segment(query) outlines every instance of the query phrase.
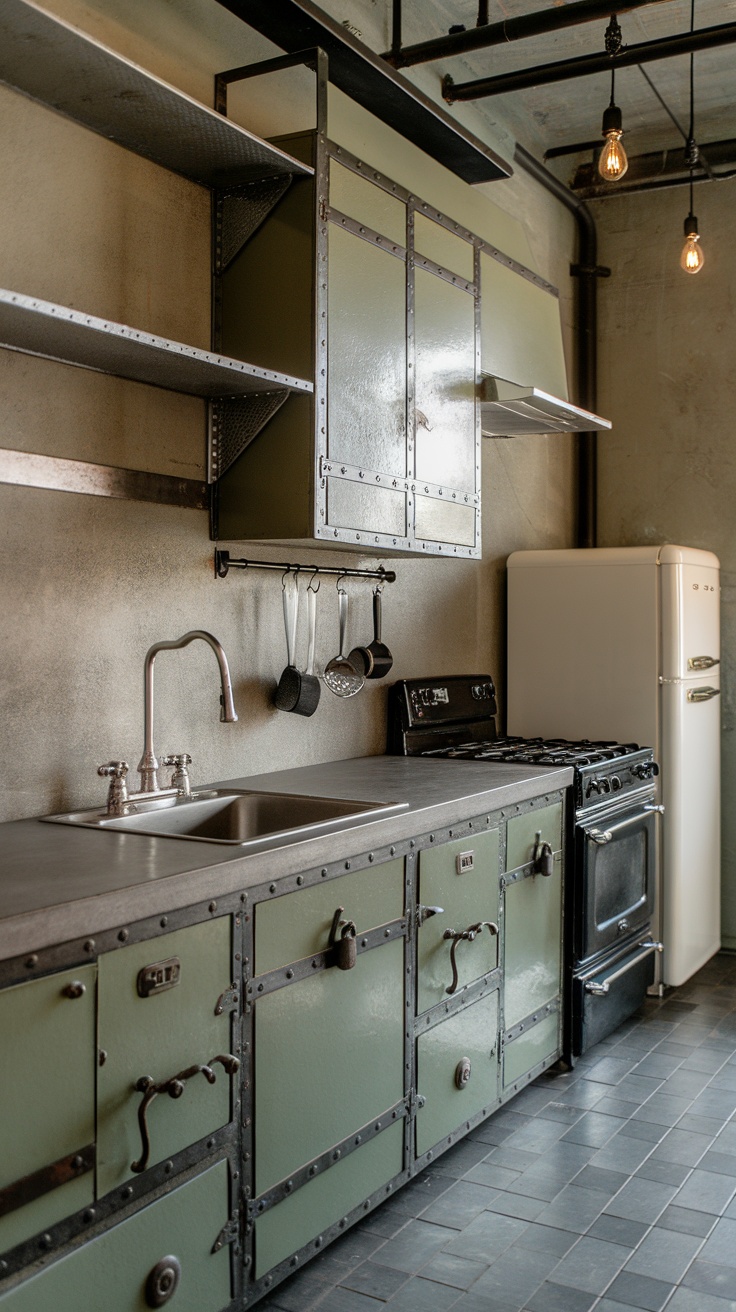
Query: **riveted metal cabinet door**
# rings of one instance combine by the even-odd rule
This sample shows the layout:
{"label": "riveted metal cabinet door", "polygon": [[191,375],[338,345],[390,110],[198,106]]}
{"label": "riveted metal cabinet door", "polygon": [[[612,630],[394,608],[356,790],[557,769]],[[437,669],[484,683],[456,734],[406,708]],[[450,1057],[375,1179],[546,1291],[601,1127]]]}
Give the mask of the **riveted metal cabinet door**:
{"label": "riveted metal cabinet door", "polygon": [[[452,942],[443,937],[448,928],[458,932],[483,921],[498,922],[499,900],[499,831],[494,829],[436,847],[422,850],[419,859],[419,898],[421,907],[439,907],[443,910],[420,923],[417,934],[418,994],[417,1009],[420,1014],[444,999],[453,979],[451,960]],[[473,941],[459,941],[455,951],[458,974],[457,990],[495,968],[498,958],[498,939],[485,927]]]}
{"label": "riveted metal cabinet door", "polygon": [[415,273],[415,338],[416,360],[415,398],[416,416],[416,477],[420,481],[475,493],[479,480],[479,454],[475,394],[476,372],[475,302],[474,295],[421,268],[418,261]]}
{"label": "riveted metal cabinet door", "polygon": [[468,1119],[480,1112],[493,1110],[498,1094],[498,992],[494,991],[420,1035],[417,1041],[417,1088],[420,1104],[416,1121],[416,1152],[419,1157],[439,1143]]}
{"label": "riveted metal cabinet door", "polygon": [[398,940],[359,954],[354,968],[345,971],[334,966],[259,998],[255,1004],[255,1191],[259,1195],[399,1102],[404,1094],[404,942]]}
{"label": "riveted metal cabinet door", "polygon": [[[402,478],[406,476],[406,261],[334,223],[328,224],[328,430],[327,453],[331,463],[338,462]],[[352,485],[356,500],[361,495],[361,484]],[[376,532],[390,530],[375,522]]]}
{"label": "riveted metal cabinet door", "polygon": [[390,1126],[370,1141],[304,1185],[257,1219],[255,1223],[255,1277],[259,1278],[290,1255],[321,1235],[400,1173],[403,1166],[403,1120]]}
{"label": "riveted metal cabinet door", "polygon": [[516,1082],[529,1073],[548,1065],[560,1054],[560,1011],[549,1014],[542,1013],[538,1020],[511,1041],[505,1044],[503,1055],[503,1083],[505,1092]]}
{"label": "riveted metal cabinet door", "polygon": [[[98,1073],[98,1195],[103,1195],[131,1177],[131,1163],[141,1160],[142,1145],[137,1112],[143,1096],[134,1086],[141,1077],[149,1076],[156,1082],[165,1081],[191,1065],[210,1063],[215,1056],[230,1053],[230,1014],[214,1015],[217,1002],[232,981],[231,918],[222,917],[105,954],[99,958],[99,1045],[105,1056]],[[213,1066],[216,1079],[212,1085],[199,1073],[188,1080],[180,1097],[157,1096],[149,1106],[147,1116],[151,1142],[150,1165],[170,1157],[231,1120],[231,1079],[220,1064]],[[163,975],[170,966],[179,977],[176,985],[141,996],[138,988],[142,970],[159,965]]]}
{"label": "riveted metal cabinet door", "polygon": [[1,1312],[97,1312],[143,1312],[160,1305],[146,1287],[161,1259],[168,1259],[165,1265],[171,1270],[171,1257],[180,1265],[180,1274],[169,1304],[177,1312],[219,1312],[230,1305],[231,1289],[229,1249],[225,1246],[215,1253],[210,1250],[228,1219],[228,1167],[223,1161],[50,1266],[0,1298]]}
{"label": "riveted metal cabinet door", "polygon": [[342,876],[338,879],[286,894],[257,904],[255,910],[255,974],[260,975],[325,950],[328,945],[330,931],[336,907],[344,906],[346,920],[353,920],[359,934],[401,918],[404,911],[404,861],[400,858],[374,867]]}
{"label": "riveted metal cabinet door", "polygon": [[548,806],[529,811],[509,819],[507,826],[507,842],[506,869],[510,871],[534,861],[537,843],[548,843],[554,852],[560,851],[562,843],[562,830],[563,808],[562,802],[556,802]]}
{"label": "riveted metal cabinet door", "polygon": [[505,890],[504,925],[504,1023],[507,1031],[560,994],[562,950],[562,857],[559,853],[555,856],[552,876],[531,875],[508,885]]}
{"label": "riveted metal cabinet door", "polygon": [[[95,1016],[96,966],[87,965],[8,988],[0,992],[0,1253],[14,1246],[93,1202],[95,1058]],[[71,1162],[84,1149],[85,1171],[80,1174]]]}

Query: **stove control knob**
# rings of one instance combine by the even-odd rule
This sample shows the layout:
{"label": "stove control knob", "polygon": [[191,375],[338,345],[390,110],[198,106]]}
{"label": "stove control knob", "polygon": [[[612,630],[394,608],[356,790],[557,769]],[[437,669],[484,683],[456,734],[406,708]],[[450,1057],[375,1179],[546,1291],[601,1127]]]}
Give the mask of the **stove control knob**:
{"label": "stove control knob", "polygon": [[611,785],[610,780],[606,777],[604,777],[594,781],[597,785],[597,792],[610,793],[611,789]]}
{"label": "stove control knob", "polygon": [[612,790],[616,791],[620,790],[622,786],[622,782],[621,778],[617,775],[613,775],[610,782]]}
{"label": "stove control knob", "polygon": [[588,781],[586,789],[586,796],[589,797],[594,793],[600,793],[600,782],[596,779],[592,779]]}

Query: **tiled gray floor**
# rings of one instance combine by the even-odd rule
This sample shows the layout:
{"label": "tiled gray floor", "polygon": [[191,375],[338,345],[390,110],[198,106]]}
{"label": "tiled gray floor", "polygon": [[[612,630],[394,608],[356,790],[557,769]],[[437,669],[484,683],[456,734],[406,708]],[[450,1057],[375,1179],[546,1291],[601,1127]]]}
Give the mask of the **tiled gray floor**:
{"label": "tiled gray floor", "polygon": [[373,1213],[260,1303],[261,1312],[538,1312],[736,1312],[736,956],[722,954],[663,1002],[649,1000],[639,1013],[564,1074],[542,1077]]}

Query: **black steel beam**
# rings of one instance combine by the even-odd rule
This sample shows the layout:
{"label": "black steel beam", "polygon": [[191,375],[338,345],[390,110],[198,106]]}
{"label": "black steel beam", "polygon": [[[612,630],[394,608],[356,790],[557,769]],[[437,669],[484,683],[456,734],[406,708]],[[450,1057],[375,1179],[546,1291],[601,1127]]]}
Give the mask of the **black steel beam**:
{"label": "black steel beam", "polygon": [[736,23],[729,23],[623,48],[613,59],[606,53],[587,55],[464,83],[454,83],[450,77],[443,80],[443,94],[448,103],[478,99],[610,71],[613,66],[617,69],[668,58],[700,50],[736,43]]}
{"label": "black steel beam", "polygon": [[[690,168],[686,161],[686,152],[684,146],[630,157],[626,177],[614,185],[601,182],[594,164],[587,163],[578,167],[571,187],[575,195],[587,198],[604,198],[646,188],[682,185],[690,181]],[[736,140],[731,139],[703,144],[700,150],[700,165],[693,178],[695,183],[709,180],[706,165],[714,174],[713,180],[730,176],[730,172],[736,165]]]}
{"label": "black steel beam", "polygon": [[387,64],[383,59],[310,0],[218,0],[221,5],[290,54],[318,45],[329,57],[329,76],[332,83],[375,116],[468,183],[481,183],[508,177],[512,172],[511,167],[487,145],[464,128],[441,106],[431,100]]}
{"label": "black steel beam", "polygon": [[[528,14],[513,16],[492,24],[487,24],[403,47],[396,46],[396,7],[394,11],[393,48],[382,57],[396,69],[443,59],[513,41],[557,31],[575,25],[608,17],[653,4],[670,2],[670,0],[625,0],[619,6],[609,0],[574,0],[572,3]],[[400,0],[393,0],[400,10]]]}

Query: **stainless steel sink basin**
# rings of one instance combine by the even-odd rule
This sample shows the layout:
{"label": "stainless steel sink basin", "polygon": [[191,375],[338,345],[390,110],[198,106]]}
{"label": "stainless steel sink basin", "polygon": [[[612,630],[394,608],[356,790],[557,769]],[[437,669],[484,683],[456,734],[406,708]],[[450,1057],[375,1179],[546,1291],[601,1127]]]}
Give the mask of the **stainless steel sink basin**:
{"label": "stainless steel sink basin", "polygon": [[344,829],[378,816],[406,809],[408,803],[381,803],[332,798],[230,789],[201,791],[189,798],[168,798],[131,804],[131,814],[124,817],[110,817],[105,811],[94,810],[43,817],[52,822],[154,836],[191,839],[260,849]]}

